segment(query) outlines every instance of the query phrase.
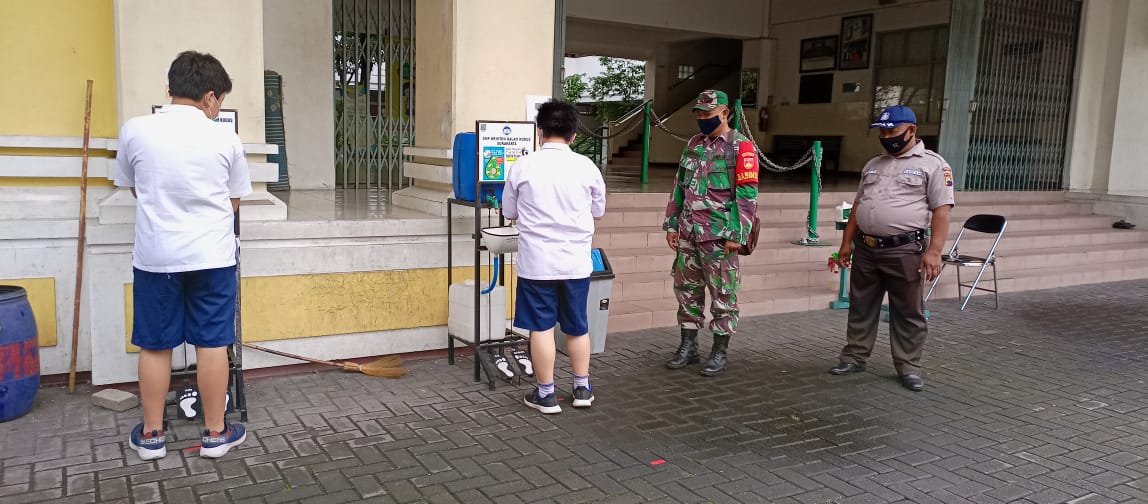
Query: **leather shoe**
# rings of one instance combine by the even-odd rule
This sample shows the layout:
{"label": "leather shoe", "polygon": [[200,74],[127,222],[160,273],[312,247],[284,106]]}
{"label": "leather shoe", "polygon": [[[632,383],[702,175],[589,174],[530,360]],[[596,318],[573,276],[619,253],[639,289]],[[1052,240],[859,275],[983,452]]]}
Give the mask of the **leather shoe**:
{"label": "leather shoe", "polygon": [[923,390],[925,385],[923,378],[917,375],[909,374],[901,376],[901,382],[904,387],[915,392],[919,392]]}
{"label": "leather shoe", "polygon": [[829,370],[829,374],[841,376],[863,372],[865,370],[865,366],[861,364],[846,363],[842,362]]}

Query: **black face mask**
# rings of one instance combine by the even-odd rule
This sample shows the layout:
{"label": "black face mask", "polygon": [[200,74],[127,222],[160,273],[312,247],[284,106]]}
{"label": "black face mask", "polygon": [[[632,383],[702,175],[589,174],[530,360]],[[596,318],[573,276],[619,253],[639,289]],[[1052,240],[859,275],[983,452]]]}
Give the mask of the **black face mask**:
{"label": "black face mask", "polygon": [[699,129],[703,134],[708,135],[718,128],[722,123],[721,116],[718,115],[713,117],[702,119],[697,119]]}
{"label": "black face mask", "polygon": [[909,141],[908,137],[909,132],[908,130],[898,137],[882,138],[879,139],[884,149],[890,154],[895,154],[900,152],[908,145]]}

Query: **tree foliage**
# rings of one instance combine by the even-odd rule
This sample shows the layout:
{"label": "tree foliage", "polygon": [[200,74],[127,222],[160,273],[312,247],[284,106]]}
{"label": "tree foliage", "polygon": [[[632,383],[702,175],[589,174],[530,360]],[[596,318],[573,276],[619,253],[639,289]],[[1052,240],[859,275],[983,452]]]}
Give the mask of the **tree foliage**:
{"label": "tree foliage", "polygon": [[571,103],[577,103],[590,90],[590,83],[585,79],[585,75],[581,74],[573,74],[565,77],[563,84],[564,100]]}
{"label": "tree foliage", "polygon": [[599,63],[605,68],[601,74],[587,79],[585,75],[577,74],[567,76],[564,80],[564,97],[567,101],[574,102],[580,101],[587,96],[597,103],[598,115],[604,121],[616,118],[639,104],[645,95],[645,67],[643,63],[617,58],[599,57]]}

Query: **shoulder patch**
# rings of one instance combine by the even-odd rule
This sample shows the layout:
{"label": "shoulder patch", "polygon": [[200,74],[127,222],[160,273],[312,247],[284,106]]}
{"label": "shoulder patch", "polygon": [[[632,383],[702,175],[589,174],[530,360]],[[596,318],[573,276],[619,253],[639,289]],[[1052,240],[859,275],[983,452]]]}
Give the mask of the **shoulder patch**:
{"label": "shoulder patch", "polygon": [[954,185],[954,180],[951,167],[947,166],[943,167],[942,171],[946,186],[951,187]]}
{"label": "shoulder patch", "polygon": [[748,184],[753,184],[755,185],[759,183],[759,175],[758,154],[752,142],[748,140],[742,140],[737,143],[737,154],[735,175],[737,185]]}

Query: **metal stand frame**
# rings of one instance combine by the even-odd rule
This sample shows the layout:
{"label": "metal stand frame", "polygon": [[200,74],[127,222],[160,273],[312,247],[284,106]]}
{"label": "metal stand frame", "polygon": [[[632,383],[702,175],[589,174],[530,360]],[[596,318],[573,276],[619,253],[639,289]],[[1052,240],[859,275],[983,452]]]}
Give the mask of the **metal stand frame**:
{"label": "metal stand frame", "polygon": [[[488,388],[495,391],[498,375],[490,353],[483,350],[491,350],[522,345],[530,340],[507,327],[501,336],[496,338],[493,333],[485,342],[481,337],[481,309],[482,305],[481,258],[483,252],[487,250],[481,241],[482,221],[482,210],[494,210],[493,205],[481,201],[481,184],[477,184],[475,202],[454,198],[447,199],[447,289],[453,284],[453,209],[455,205],[474,208],[474,230],[472,236],[474,243],[474,330],[473,339],[469,341],[449,332],[447,338],[448,364],[454,366],[456,341],[470,347],[474,355],[474,382],[482,382],[482,372],[486,372]],[[499,272],[498,285],[505,287],[506,273],[505,254],[498,254],[498,260],[503,266]],[[506,226],[505,218],[500,214],[498,218],[499,226]],[[516,373],[516,378],[521,382],[521,374]]]}

